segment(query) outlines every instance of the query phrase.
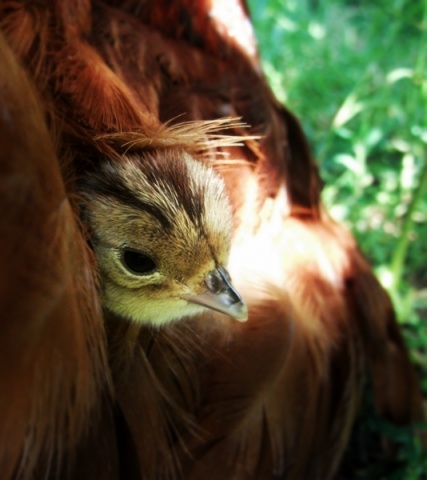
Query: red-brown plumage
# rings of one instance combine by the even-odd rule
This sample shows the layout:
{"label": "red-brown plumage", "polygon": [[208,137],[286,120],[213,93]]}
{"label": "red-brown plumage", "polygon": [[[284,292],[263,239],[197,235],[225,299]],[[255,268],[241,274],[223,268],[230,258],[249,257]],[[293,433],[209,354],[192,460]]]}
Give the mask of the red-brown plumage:
{"label": "red-brown plumage", "polygon": [[90,255],[67,196],[54,148],[54,138],[50,135],[46,126],[43,110],[38,102],[32,85],[2,36],[1,40],[0,115],[0,168],[1,250],[0,296],[1,312],[0,358],[0,469],[2,478],[12,478],[12,474],[17,468],[18,478],[28,478],[40,459],[45,468],[56,459],[56,453],[73,445],[87,430],[89,416],[103,388],[107,389],[110,384],[100,306],[97,300]]}
{"label": "red-brown plumage", "polygon": [[[234,23],[218,22],[209,12],[218,2],[160,1],[93,2],[50,1],[46,7],[38,1],[0,1],[0,24],[6,38],[2,46],[1,104],[2,231],[0,390],[0,469],[2,478],[41,476],[51,458],[60,478],[118,478],[236,480],[279,478],[321,480],[332,478],[338,467],[358,409],[365,375],[370,372],[377,411],[400,425],[422,419],[420,391],[389,300],[347,231],[332,221],[321,206],[318,173],[298,121],[274,99],[261,73],[250,32],[244,44],[231,32],[246,20],[246,7],[236,0]],[[94,289],[96,273],[74,213],[73,178],[89,163],[101,162],[115,147],[98,135],[134,131],[152,138],[164,121],[209,120],[225,116],[239,117],[252,128],[235,127],[232,133],[261,135],[261,140],[221,149],[229,155],[217,161],[216,169],[224,177],[234,209],[235,230],[229,269],[249,305],[250,321],[241,324],[213,312],[157,330],[135,328],[121,319],[105,318],[107,344]],[[31,378],[41,370],[44,377],[34,385]],[[109,348],[109,366],[105,360],[104,348]],[[113,394],[109,395],[110,374],[113,380]],[[39,435],[25,436],[35,428]]]}

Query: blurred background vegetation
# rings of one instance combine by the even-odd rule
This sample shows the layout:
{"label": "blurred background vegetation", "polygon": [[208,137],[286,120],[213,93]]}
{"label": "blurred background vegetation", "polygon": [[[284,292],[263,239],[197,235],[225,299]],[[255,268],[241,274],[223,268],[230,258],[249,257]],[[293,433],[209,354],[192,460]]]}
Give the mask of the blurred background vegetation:
{"label": "blurred background vegetation", "polygon": [[[382,283],[392,296],[412,358],[420,374],[424,394],[427,399],[427,106],[427,0],[375,0],[368,2],[356,0],[248,0],[258,40],[264,70],[277,97],[299,117],[310,142],[324,182],[323,199],[333,217],[347,225],[355,235]],[[366,415],[361,421],[362,429],[384,433],[402,444],[398,464],[385,466],[380,455],[348,468],[345,480],[356,479],[418,480],[427,478],[427,458],[410,432],[393,428],[375,417],[367,399]]]}

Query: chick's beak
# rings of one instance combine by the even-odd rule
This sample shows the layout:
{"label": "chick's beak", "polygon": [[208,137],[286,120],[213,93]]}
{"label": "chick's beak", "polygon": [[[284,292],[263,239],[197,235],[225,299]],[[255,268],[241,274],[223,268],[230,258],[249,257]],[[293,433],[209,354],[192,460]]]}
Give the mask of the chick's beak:
{"label": "chick's beak", "polygon": [[194,295],[186,295],[182,297],[189,302],[195,303],[231,316],[240,321],[246,321],[248,317],[248,308],[242,298],[233,286],[229,275],[227,271],[224,267],[220,267],[215,270],[210,272],[205,279],[206,291],[200,294]]}

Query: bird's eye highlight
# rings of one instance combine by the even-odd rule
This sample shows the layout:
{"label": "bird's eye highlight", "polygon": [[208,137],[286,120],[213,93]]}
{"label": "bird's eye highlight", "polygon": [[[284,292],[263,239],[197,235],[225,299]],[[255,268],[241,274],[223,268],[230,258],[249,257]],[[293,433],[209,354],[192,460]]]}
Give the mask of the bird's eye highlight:
{"label": "bird's eye highlight", "polygon": [[129,272],[136,275],[146,275],[152,273],[156,270],[157,266],[153,259],[147,255],[139,251],[129,248],[124,248],[122,252],[121,259],[122,263]]}

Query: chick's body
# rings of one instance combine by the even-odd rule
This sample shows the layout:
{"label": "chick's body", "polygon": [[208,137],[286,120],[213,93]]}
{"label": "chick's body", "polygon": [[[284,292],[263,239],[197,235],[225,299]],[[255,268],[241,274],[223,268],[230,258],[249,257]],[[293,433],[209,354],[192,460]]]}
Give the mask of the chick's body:
{"label": "chick's body", "polygon": [[[172,149],[134,155],[129,155],[118,161],[109,160],[102,164],[99,171],[88,174],[80,180],[80,191],[84,200],[83,216],[91,235],[91,241],[96,254],[101,278],[103,306],[116,314],[132,320],[160,325],[180,318],[198,313],[205,307],[219,309],[200,299],[200,295],[218,296],[222,287],[231,287],[221,273],[228,257],[232,230],[232,213],[222,180],[208,167],[197,161],[187,153]],[[236,306],[241,300],[234,290],[236,295],[230,303]],[[212,281],[222,285],[209,285],[209,274]]]}

